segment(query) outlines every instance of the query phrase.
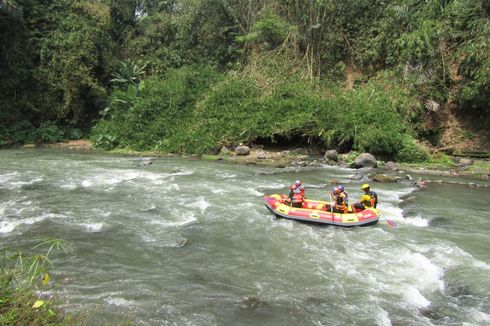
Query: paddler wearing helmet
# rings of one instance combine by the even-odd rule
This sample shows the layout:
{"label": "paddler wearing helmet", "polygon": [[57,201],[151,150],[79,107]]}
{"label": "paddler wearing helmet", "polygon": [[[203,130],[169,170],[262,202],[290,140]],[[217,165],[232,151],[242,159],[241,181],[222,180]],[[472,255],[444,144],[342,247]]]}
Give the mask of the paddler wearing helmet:
{"label": "paddler wearing helmet", "polygon": [[[332,211],[336,213],[347,213],[348,211],[348,195],[345,191],[344,187],[341,185],[334,187],[333,190],[330,195],[331,195],[332,203],[333,204]],[[330,211],[330,208],[326,209]]]}
{"label": "paddler wearing helmet", "polygon": [[292,207],[301,208],[304,200],[304,194],[299,187],[297,187],[295,183],[290,186],[290,191],[288,199],[289,202]]}
{"label": "paddler wearing helmet", "polygon": [[294,184],[301,192],[304,198],[305,194],[305,189],[300,180],[296,180],[295,179]]}
{"label": "paddler wearing helmet", "polygon": [[370,188],[369,184],[364,184],[360,186],[364,193],[361,197],[360,201],[352,205],[352,209],[356,212],[361,211],[367,208],[376,208],[378,203],[378,199],[377,194],[373,191],[370,190]]}

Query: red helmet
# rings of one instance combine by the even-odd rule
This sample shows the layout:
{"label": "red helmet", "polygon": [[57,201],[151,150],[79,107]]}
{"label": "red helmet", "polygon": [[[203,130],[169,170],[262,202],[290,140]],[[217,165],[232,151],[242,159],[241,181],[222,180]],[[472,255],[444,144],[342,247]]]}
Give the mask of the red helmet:
{"label": "red helmet", "polygon": [[301,187],[302,183],[300,180],[296,180],[294,183],[295,185],[299,187],[300,185]]}

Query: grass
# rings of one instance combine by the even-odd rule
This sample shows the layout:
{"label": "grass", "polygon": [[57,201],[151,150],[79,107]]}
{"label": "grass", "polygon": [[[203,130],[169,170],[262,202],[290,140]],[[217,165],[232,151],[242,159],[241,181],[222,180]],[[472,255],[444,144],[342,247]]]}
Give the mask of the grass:
{"label": "grass", "polygon": [[490,173],[490,161],[486,160],[475,160],[475,161],[472,165],[467,168],[467,170],[476,173]]}

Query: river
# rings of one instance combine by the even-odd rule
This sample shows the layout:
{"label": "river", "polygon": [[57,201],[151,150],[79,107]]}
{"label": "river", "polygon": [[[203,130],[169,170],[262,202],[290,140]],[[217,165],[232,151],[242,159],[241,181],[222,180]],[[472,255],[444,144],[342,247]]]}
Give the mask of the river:
{"label": "river", "polygon": [[87,314],[95,325],[116,324],[123,320],[131,320],[138,325],[460,325],[488,325],[490,321],[490,194],[487,181],[472,181],[481,186],[469,186],[466,179],[446,177],[441,183],[432,182],[417,192],[408,181],[391,184],[372,183],[372,187],[379,195],[381,215],[396,222],[398,228],[391,228],[383,218],[376,226],[347,228],[321,226],[274,218],[264,205],[262,195],[273,193],[285,193],[289,184],[299,177],[305,183],[308,198],[324,198],[330,189],[329,181],[335,179],[343,183],[352,200],[361,196],[359,186],[368,180],[351,181],[354,170],[329,167],[311,168],[273,168],[176,158],[157,158],[149,165],[140,165],[146,158],[57,150],[14,149],[0,151],[0,236],[2,249],[30,251],[44,237],[64,239],[68,250],[53,253],[50,285],[44,294],[56,297],[68,312]]}

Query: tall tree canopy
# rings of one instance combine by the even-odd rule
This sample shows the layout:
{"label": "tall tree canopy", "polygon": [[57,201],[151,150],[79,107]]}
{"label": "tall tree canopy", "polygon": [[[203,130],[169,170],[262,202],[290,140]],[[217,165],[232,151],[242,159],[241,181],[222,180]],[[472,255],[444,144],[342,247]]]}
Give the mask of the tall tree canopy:
{"label": "tall tree canopy", "polygon": [[[187,65],[214,66],[224,75],[231,73],[254,79],[260,85],[272,85],[273,78],[265,75],[275,74],[292,82],[331,84],[353,91],[370,81],[388,79],[407,90],[419,103],[432,109],[440,105],[464,116],[487,116],[489,108],[490,53],[488,42],[490,38],[489,2],[482,0],[323,0],[311,1],[289,0],[167,0],[163,1],[145,0],[20,0],[13,2],[1,1],[0,16],[0,118],[4,134],[15,123],[31,124],[34,128],[46,121],[85,128],[92,125],[111,101],[120,84],[111,82],[124,62],[143,69],[137,78],[166,79],[170,71]],[[426,137],[434,128],[435,115],[428,112],[420,113],[413,103],[402,109],[411,114],[416,137]],[[15,7],[7,7],[7,3],[15,3]]]}

